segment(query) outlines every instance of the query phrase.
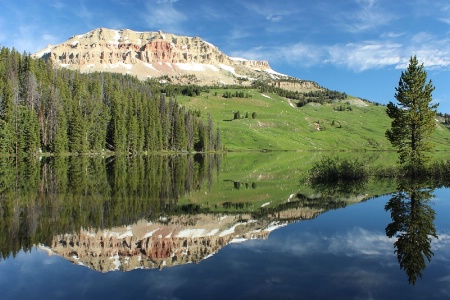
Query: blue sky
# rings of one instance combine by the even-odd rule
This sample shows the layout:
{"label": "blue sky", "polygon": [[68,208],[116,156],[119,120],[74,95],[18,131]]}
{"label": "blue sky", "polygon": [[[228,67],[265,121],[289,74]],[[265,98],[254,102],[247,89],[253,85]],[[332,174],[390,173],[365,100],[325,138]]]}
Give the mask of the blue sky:
{"label": "blue sky", "polygon": [[315,0],[145,0],[116,0],[106,1],[84,0],[12,0],[0,0],[0,45],[32,53],[50,44],[58,44],[77,34],[82,34],[99,27],[115,29],[130,29],[138,31],[154,31],[159,30],[187,36],[198,36],[215,45],[226,54],[243,58],[268,60],[273,70],[299,78],[316,81],[322,86],[381,103],[394,101],[395,88],[398,84],[401,72],[405,69],[411,56],[415,54],[425,67],[436,88],[433,94],[434,101],[440,103],[439,112],[450,112],[450,0],[331,0],[327,1]]}

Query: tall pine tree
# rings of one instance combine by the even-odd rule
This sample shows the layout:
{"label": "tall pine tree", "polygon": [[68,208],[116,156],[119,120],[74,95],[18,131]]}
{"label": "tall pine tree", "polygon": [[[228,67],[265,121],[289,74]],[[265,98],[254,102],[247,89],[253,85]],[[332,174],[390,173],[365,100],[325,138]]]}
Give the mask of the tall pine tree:
{"label": "tall pine tree", "polygon": [[435,119],[437,104],[431,104],[433,87],[431,80],[427,83],[427,75],[422,63],[420,66],[415,56],[410,59],[409,67],[401,75],[399,85],[396,89],[395,97],[397,100],[397,104],[390,102],[387,106],[387,114],[392,120],[391,128],[386,132],[386,136],[394,147],[398,148],[400,163],[415,175],[423,168],[428,159],[426,153],[431,151],[433,147],[430,138],[436,126]]}

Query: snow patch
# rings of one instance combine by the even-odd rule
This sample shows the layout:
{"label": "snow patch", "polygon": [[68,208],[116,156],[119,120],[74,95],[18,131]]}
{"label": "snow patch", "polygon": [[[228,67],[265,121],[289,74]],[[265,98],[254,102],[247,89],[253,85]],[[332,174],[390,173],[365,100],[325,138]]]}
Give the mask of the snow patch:
{"label": "snow patch", "polygon": [[241,243],[246,241],[249,239],[241,238],[236,238],[232,239],[229,243]]}
{"label": "snow patch", "polygon": [[128,237],[132,237],[133,235],[132,231],[130,231],[132,230],[128,231],[125,233],[119,236],[118,238],[121,239]]}
{"label": "snow patch", "polygon": [[270,74],[276,75],[278,76],[289,77],[288,75],[277,72],[271,69],[266,69],[268,70],[263,70],[266,72]]}
{"label": "snow patch", "polygon": [[[289,98],[288,101],[291,107],[295,108],[295,106]],[[288,199],[288,201],[289,201],[289,200]]]}
{"label": "snow patch", "polygon": [[121,36],[120,32],[117,30],[115,30],[114,32],[115,34],[114,36],[114,40],[117,44],[118,43]]}
{"label": "snow patch", "polygon": [[42,250],[46,252],[47,252],[47,253],[50,257],[53,253],[51,248],[46,246],[43,244],[38,244],[38,249]]}
{"label": "snow patch", "polygon": [[181,231],[174,237],[189,237],[191,238],[196,237],[200,237],[204,235],[205,230],[203,229],[186,229]]}
{"label": "snow patch", "polygon": [[263,204],[262,203],[261,207],[269,206],[268,205],[272,202],[267,202]]}
{"label": "snow patch", "polygon": [[113,260],[114,260],[113,264],[115,265],[115,270],[118,270],[119,269],[121,264],[120,262],[119,255],[114,255],[116,256],[112,256],[108,259]]}
{"label": "snow patch", "polygon": [[174,237],[189,238],[193,238],[206,236],[205,231],[205,229],[186,229],[181,231]]}
{"label": "snow patch", "polygon": [[288,202],[292,201],[290,200],[293,199],[295,196],[295,194],[291,194],[287,201]]}
{"label": "snow patch", "polygon": [[236,57],[228,57],[232,60],[237,61],[249,61],[247,59]]}
{"label": "snow patch", "polygon": [[225,70],[230,72],[235,75],[236,75],[235,69],[233,67],[223,64],[219,64],[219,67]]}
{"label": "snow patch", "polygon": [[207,259],[215,255],[217,253],[212,253],[206,256],[201,260],[203,260]]}
{"label": "snow patch", "polygon": [[74,46],[78,45],[79,41],[77,40],[73,42],[72,41],[71,45]]}
{"label": "snow patch", "polygon": [[263,94],[261,94],[262,96],[270,99],[271,97],[267,95]]}
{"label": "snow patch", "polygon": [[275,221],[275,222],[270,223],[267,228],[264,229],[264,231],[266,231],[270,232],[277,229],[288,225],[288,223],[283,223]]}
{"label": "snow patch", "polygon": [[211,47],[215,48],[217,47],[212,44],[206,41],[204,41],[205,43]]}
{"label": "snow patch", "polygon": [[35,54],[35,57],[40,58],[41,58],[45,55],[50,53],[53,47],[53,46],[49,44],[48,46]]}
{"label": "snow patch", "polygon": [[110,237],[118,237],[120,234],[116,232],[110,232],[106,230],[105,230],[103,234],[104,239],[105,238]]}
{"label": "snow patch", "polygon": [[152,236],[153,234],[154,233],[160,229],[158,228],[154,229],[154,230],[147,233],[146,233],[144,237],[143,236],[144,239]]}

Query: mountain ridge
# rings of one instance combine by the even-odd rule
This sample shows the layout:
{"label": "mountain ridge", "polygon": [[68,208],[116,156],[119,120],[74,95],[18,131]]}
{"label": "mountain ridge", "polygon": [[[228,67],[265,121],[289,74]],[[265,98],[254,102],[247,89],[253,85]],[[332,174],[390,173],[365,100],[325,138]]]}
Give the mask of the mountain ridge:
{"label": "mountain ridge", "polygon": [[[220,51],[218,47],[198,37],[181,36],[160,31],[139,32],[128,29],[116,30],[104,28],[97,28],[84,34],[74,35],[66,41],[57,45],[51,45],[35,53],[33,57],[51,60],[54,65],[84,72],[114,72],[134,75],[143,80],[150,78],[168,76],[173,83],[193,83],[207,85],[229,85],[233,84],[250,85],[254,80],[284,81],[291,80],[296,78],[274,71],[266,60],[250,60],[242,58],[231,57]],[[320,88],[316,83],[298,80],[299,82],[286,85],[289,89],[300,90],[316,90]]]}

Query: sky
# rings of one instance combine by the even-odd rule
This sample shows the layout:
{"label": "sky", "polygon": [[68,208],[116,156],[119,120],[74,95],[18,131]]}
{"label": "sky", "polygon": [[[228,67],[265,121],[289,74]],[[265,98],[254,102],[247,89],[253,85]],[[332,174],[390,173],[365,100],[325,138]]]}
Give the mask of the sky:
{"label": "sky", "polygon": [[407,67],[410,57],[415,55],[424,66],[428,76],[434,85],[433,102],[439,103],[438,111],[450,113],[450,0],[291,0],[112,0],[108,1],[96,0],[0,0],[0,46],[12,48],[22,52],[34,53],[50,44],[59,44],[72,36],[85,33],[100,27],[115,29],[129,29],[137,31],[158,31],[189,36],[197,36],[215,45],[227,55],[249,59],[267,60],[275,71],[305,80],[312,80],[327,88],[384,104],[395,100],[395,91],[402,73]]}

